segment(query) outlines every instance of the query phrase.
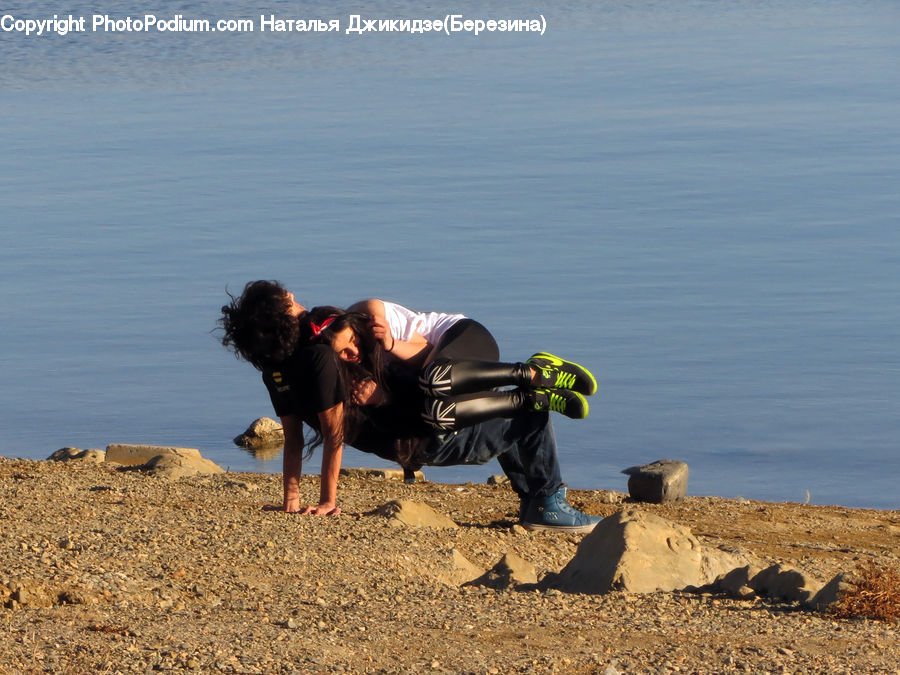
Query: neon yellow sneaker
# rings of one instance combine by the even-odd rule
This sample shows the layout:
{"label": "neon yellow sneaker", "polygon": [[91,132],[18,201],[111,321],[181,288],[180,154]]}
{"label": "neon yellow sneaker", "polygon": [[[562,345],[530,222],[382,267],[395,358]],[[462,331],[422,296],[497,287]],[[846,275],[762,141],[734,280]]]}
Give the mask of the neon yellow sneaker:
{"label": "neon yellow sneaker", "polygon": [[556,389],[535,388],[531,392],[534,411],[550,411],[557,412],[574,419],[585,419],[589,413],[589,405],[584,396],[579,393],[565,389]]}
{"label": "neon yellow sneaker", "polygon": [[585,368],[573,362],[567,361],[546,352],[539,352],[528,359],[526,363],[538,372],[539,379],[537,386],[541,388],[567,390],[573,391],[586,396],[593,395],[597,390],[597,383],[595,377]]}

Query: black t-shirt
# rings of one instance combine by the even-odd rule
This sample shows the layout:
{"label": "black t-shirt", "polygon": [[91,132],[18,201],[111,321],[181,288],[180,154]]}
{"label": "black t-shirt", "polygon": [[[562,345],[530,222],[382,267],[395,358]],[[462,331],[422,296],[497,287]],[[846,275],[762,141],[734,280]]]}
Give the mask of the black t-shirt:
{"label": "black t-shirt", "polygon": [[279,368],[263,371],[263,380],[268,390],[276,415],[280,417],[294,415],[311,426],[318,429],[318,414],[344,401],[345,397],[334,352],[328,345],[318,344],[296,350]]}
{"label": "black t-shirt", "polygon": [[[331,347],[322,343],[299,349],[277,368],[263,372],[263,380],[268,390],[276,415],[280,417],[293,415],[316,430],[320,430],[318,414],[346,401],[347,394],[341,374],[341,365]],[[355,435],[347,441],[352,447],[390,459],[395,459],[395,441],[407,438],[419,438],[432,433],[424,425],[419,414],[421,395],[406,382],[394,381],[395,388],[404,392],[395,406],[361,407]]]}

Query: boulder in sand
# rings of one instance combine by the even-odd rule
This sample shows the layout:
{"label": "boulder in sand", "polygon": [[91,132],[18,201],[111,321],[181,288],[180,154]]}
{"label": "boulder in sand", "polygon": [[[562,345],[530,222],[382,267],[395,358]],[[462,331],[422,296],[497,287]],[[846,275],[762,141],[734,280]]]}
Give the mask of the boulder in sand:
{"label": "boulder in sand", "polygon": [[575,555],[559,574],[548,576],[543,585],[566,591],[597,594],[617,590],[639,593],[679,590],[703,586],[734,569],[754,562],[745,552],[713,548],[705,549],[686,527],[668,521],[656,515],[633,509],[619,512],[601,521],[580,543]]}

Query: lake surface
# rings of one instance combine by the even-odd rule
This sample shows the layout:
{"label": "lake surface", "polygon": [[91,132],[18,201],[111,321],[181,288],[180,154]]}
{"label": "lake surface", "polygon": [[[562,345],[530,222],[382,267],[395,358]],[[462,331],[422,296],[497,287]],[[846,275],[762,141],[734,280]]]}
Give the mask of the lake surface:
{"label": "lake surface", "polygon": [[[279,2],[265,6],[161,3],[161,16],[339,18],[341,33],[90,33],[38,37],[0,31],[0,323],[0,455],[43,459],[61,446],[102,447],[111,442],[187,445],[231,470],[280,472],[280,459],[259,459],[230,443],[252,420],[272,413],[260,377],[220,347],[213,330],[223,302],[252,278],[279,278],[308,306],[381,296],[415,308],[466,313],[491,327],[510,361],[547,349],[590,366],[601,384],[586,421],[555,418],[564,474],[572,488],[627,489],[623,468],[669,456],[690,463],[690,494],[900,509],[900,266],[900,4],[879,2],[738,2],[567,3],[565,7],[525,3],[512,16],[501,3],[463,3],[453,10],[468,19],[546,18],[546,32],[348,35],[349,16],[361,8]],[[143,15],[122,2],[69,10],[42,3],[20,3],[16,17],[47,17],[54,13]],[[443,13],[394,2],[368,4],[368,18],[442,18]],[[427,470],[432,481],[481,481],[500,467]],[[385,465],[350,451],[347,465]]]}

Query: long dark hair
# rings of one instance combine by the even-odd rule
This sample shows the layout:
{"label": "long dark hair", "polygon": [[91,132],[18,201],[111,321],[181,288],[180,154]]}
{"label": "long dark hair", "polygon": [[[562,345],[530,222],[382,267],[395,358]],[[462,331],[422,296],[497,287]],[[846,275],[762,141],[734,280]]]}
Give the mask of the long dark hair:
{"label": "long dark hair", "polygon": [[[371,317],[361,313],[347,313],[335,319],[331,326],[330,338],[349,325],[357,338],[360,354],[360,364],[355,364],[341,361],[353,378],[359,377],[363,379],[370,376],[389,398],[393,394],[385,374],[385,351],[381,342],[375,338],[371,328]],[[393,440],[393,460],[408,469],[418,470],[422,465],[418,458],[425,441],[421,436],[408,435]],[[349,415],[345,412],[345,419],[350,419],[351,428],[345,425],[345,429],[352,428],[352,424],[362,424],[362,413],[351,397]],[[411,427],[406,434],[413,434],[415,430]],[[405,399],[404,404],[410,405],[411,401]],[[417,412],[414,417],[418,420],[419,416]],[[420,392],[417,386],[414,391]],[[326,334],[325,339],[330,339]]]}
{"label": "long dark hair", "polygon": [[[322,322],[331,320],[326,327],[321,330],[317,336],[311,336],[310,340],[317,341],[333,346],[336,335],[348,327],[352,330],[356,338],[360,356],[360,360],[357,364],[346,362],[351,368],[350,372],[356,371],[359,375],[372,379],[381,386],[383,382],[384,362],[384,350],[380,341],[375,338],[371,330],[371,318],[363,313],[338,311],[327,316],[325,311],[319,313],[320,309],[326,310],[335,308],[315,308],[310,314],[310,333],[312,333],[312,325],[321,326]],[[304,325],[301,330],[304,334],[306,330]]]}
{"label": "long dark hair", "polygon": [[[324,306],[311,309],[307,315],[301,319],[300,326],[301,341],[319,342],[332,346],[338,333],[349,327],[355,335],[360,356],[359,363],[345,362],[332,349],[344,394],[344,420],[343,429],[345,441],[352,443],[362,428],[363,423],[372,420],[352,397],[352,383],[373,380],[389,397],[391,393],[385,377],[385,353],[382,343],[374,337],[371,328],[371,318],[365,314],[345,311],[335,307]],[[379,456],[396,461],[402,466],[417,469],[421,466],[414,460],[422,439],[408,437],[393,441],[393,453],[386,450]],[[310,446],[310,450],[323,442],[319,433]]]}
{"label": "long dark hair", "polygon": [[[383,387],[383,347],[374,337],[369,327],[369,319],[366,315],[348,312],[336,306],[319,306],[311,309],[299,320],[299,345],[306,345],[318,342],[332,347],[337,334],[349,326],[356,337],[360,352],[360,363],[344,362],[332,348],[331,355],[335,363],[343,396],[343,432],[345,441],[351,443],[358,435],[366,418],[365,413],[352,397],[352,387],[354,383],[372,379],[379,387]],[[306,441],[308,455],[323,441],[321,432],[314,430],[314,435]]]}

